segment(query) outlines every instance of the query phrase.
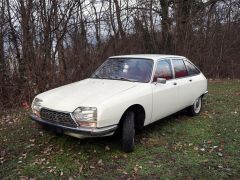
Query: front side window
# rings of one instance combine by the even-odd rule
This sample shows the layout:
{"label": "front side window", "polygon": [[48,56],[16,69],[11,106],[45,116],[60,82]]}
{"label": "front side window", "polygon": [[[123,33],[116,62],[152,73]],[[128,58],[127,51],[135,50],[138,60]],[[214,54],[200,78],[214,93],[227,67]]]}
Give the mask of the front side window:
{"label": "front side window", "polygon": [[184,61],[188,71],[188,75],[190,76],[195,75],[200,73],[200,72],[194,65],[187,61]]}
{"label": "front side window", "polygon": [[162,60],[158,62],[157,65],[156,70],[154,76],[154,81],[157,81],[157,78],[166,78],[164,79],[168,80],[173,78],[171,67],[171,63],[170,60]]}
{"label": "front side window", "polygon": [[173,61],[172,59],[173,66],[175,73],[175,78],[177,78],[184,77],[188,75],[187,70],[183,61],[184,60],[179,59],[178,61],[178,59],[174,59]]}
{"label": "front side window", "polygon": [[132,58],[112,58],[114,59],[109,59],[90,77],[93,78],[110,79],[117,80],[121,80],[139,82],[143,82],[145,83],[150,81],[152,72],[153,64],[153,60],[148,59]]}

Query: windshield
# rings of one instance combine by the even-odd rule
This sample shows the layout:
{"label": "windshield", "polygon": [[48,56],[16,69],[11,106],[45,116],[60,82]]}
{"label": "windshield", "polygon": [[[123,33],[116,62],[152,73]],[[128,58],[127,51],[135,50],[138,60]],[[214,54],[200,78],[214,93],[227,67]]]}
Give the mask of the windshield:
{"label": "windshield", "polygon": [[152,69],[153,65],[153,61],[149,59],[126,58],[112,58],[114,59],[109,59],[98,69],[97,70],[91,77],[92,78],[109,79],[118,80],[123,80],[137,82],[141,82],[145,83],[150,81],[151,77]]}

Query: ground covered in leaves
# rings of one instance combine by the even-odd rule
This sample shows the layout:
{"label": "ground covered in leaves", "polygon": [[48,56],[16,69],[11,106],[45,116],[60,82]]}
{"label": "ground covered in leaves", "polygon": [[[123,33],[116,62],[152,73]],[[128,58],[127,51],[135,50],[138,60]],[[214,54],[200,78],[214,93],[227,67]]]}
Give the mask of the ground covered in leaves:
{"label": "ground covered in leaves", "polygon": [[28,111],[12,111],[2,116],[0,120],[0,179],[28,179],[32,178],[41,179],[53,179],[57,178],[66,179],[99,178],[109,179],[134,178],[192,179],[193,178],[210,179],[229,178],[240,179],[240,81],[227,81],[213,81],[209,83],[209,94],[204,103],[204,107],[200,116],[196,117],[189,117],[183,113],[179,113],[164,119],[145,128],[143,132],[136,137],[136,147],[134,153],[126,154],[121,151],[119,140],[113,137],[89,139],[81,140],[67,136],[58,137],[39,128],[35,123],[28,119]]}

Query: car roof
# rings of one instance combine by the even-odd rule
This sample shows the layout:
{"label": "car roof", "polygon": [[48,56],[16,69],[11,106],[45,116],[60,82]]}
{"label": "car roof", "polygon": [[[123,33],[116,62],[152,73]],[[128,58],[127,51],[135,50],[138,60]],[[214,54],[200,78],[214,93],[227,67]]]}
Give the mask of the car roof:
{"label": "car roof", "polygon": [[130,55],[124,55],[112,56],[108,58],[140,58],[151,59],[155,60],[155,61],[160,59],[163,58],[184,58],[186,57],[175,55],[159,54],[134,54]]}

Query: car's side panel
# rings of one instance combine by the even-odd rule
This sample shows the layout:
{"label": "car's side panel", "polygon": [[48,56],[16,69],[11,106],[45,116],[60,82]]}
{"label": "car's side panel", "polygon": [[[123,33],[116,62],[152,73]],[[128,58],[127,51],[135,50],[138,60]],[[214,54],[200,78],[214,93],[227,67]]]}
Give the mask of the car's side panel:
{"label": "car's side panel", "polygon": [[131,106],[135,104],[139,104],[140,105],[144,108],[145,112],[145,120],[144,125],[148,125],[151,121],[152,113],[152,88],[151,84],[147,83],[138,83],[138,86],[135,87],[121,93],[106,100],[101,104],[98,107],[98,127],[102,127],[111,125],[116,124],[118,124],[124,112]]}
{"label": "car's side panel", "polygon": [[185,107],[186,107],[193,104],[194,101],[204,93],[207,89],[207,83],[205,77],[201,74],[197,75],[184,78],[181,80],[183,83],[182,87],[180,89],[180,93],[183,94],[182,99],[184,101]]}
{"label": "car's side panel", "polygon": [[[193,103],[196,99],[207,91],[207,81],[205,77],[202,73],[199,73],[198,75],[182,77],[183,78],[178,78],[170,80],[167,81],[166,84],[162,84],[152,83],[153,91],[153,109],[152,122],[156,121],[183,109],[193,104]],[[175,75],[173,65],[172,68],[175,78]]]}
{"label": "car's side panel", "polygon": [[173,79],[174,80],[169,80],[164,84],[156,83],[152,83],[153,91],[153,109],[152,122],[156,121],[173,113],[177,111],[181,105],[181,101],[179,101],[179,97],[178,88],[175,84],[175,80]]}
{"label": "car's side panel", "polygon": [[189,84],[188,87],[189,90],[188,91],[189,96],[188,97],[186,100],[186,104],[188,105],[192,105],[195,100],[202,95],[207,91],[207,80],[203,74],[201,72],[199,75],[187,77],[187,83]]}
{"label": "car's side panel", "polygon": [[[176,82],[179,90],[179,102],[182,102],[180,103],[179,104],[179,108],[178,110],[184,109],[184,108],[189,106],[193,104],[194,101],[204,93],[206,92],[207,88],[207,81],[204,75],[200,72],[201,73],[191,76],[187,76],[179,78],[176,78]],[[185,61],[185,59],[183,59],[181,60]],[[174,59],[173,60],[174,62]]]}
{"label": "car's side panel", "polygon": [[[184,62],[189,73],[190,73],[188,77],[186,77],[186,86],[188,86],[189,92],[187,92],[189,96],[186,99],[186,105],[192,105],[195,100],[202,95],[207,91],[207,80],[206,78],[196,66],[189,60],[185,58],[184,61]],[[200,72],[198,74],[197,71],[195,75],[195,71],[193,75],[190,74],[193,73],[186,64],[189,64],[195,68],[195,69]]]}

